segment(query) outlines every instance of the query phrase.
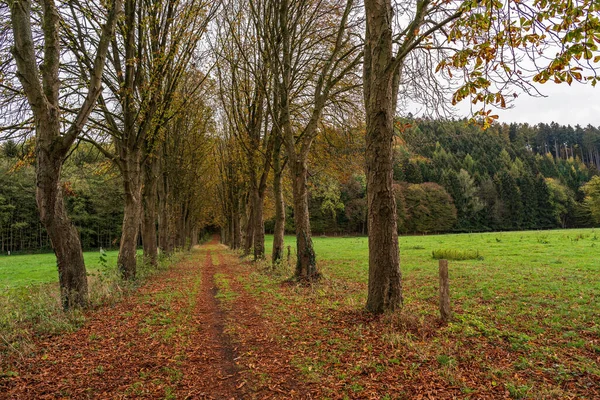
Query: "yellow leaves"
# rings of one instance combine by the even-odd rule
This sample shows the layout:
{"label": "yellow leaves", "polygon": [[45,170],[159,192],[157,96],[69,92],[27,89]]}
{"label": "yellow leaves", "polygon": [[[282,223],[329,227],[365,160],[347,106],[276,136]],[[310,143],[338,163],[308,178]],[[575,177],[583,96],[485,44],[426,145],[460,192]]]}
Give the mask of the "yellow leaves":
{"label": "yellow leaves", "polygon": [[436,66],[435,73],[438,73],[440,70],[446,66],[446,60],[443,60]]}
{"label": "yellow leaves", "polygon": [[506,108],[506,102],[504,97],[501,93],[497,93],[496,96],[496,103],[499,103],[502,108]]}

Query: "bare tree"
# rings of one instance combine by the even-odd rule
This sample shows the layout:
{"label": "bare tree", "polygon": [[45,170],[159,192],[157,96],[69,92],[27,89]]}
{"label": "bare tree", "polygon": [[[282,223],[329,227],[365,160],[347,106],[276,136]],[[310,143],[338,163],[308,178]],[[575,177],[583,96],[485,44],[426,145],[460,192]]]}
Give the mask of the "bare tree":
{"label": "bare tree", "polygon": [[317,280],[320,275],[312,242],[309,217],[307,180],[308,176],[308,158],[312,144],[318,134],[324,111],[338,96],[356,87],[350,78],[361,60],[360,43],[353,35],[353,30],[358,24],[354,19],[354,1],[312,1],[308,0],[292,1],[283,0],[270,4],[272,27],[269,34],[264,37],[270,48],[271,65],[277,99],[275,112],[278,117],[274,122],[281,133],[282,142],[287,154],[290,173],[292,178],[297,249],[296,279],[303,281]]}
{"label": "bare tree", "polygon": [[40,214],[40,218],[47,231],[57,258],[62,304],[65,309],[86,305],[88,298],[87,279],[79,234],[69,218],[66,211],[60,179],[62,165],[76,139],[83,129],[92,111],[101,92],[102,77],[107,53],[121,7],[121,0],[113,1],[104,24],[87,73],[88,79],[85,99],[73,119],[67,122],[69,127],[64,131],[59,93],[61,88],[60,69],[61,62],[60,25],[61,20],[58,9],[53,0],[43,0],[41,4],[42,8],[41,27],[43,34],[43,63],[38,69],[32,30],[32,15],[31,2],[27,0],[14,0],[9,2],[14,40],[13,52],[16,62],[18,76],[34,116],[36,136],[36,198]]}
{"label": "bare tree", "polygon": [[[156,230],[157,209],[156,202],[159,174],[159,145],[164,138],[166,125],[183,106],[173,108],[175,94],[182,78],[197,54],[197,47],[218,5],[204,0],[187,0],[151,1],[125,0],[124,24],[120,24],[108,55],[107,72],[104,77],[106,88],[99,97],[100,111],[92,116],[93,126],[96,136],[89,133],[83,139],[93,143],[118,166],[122,176],[124,189],[124,214],[118,261],[121,274],[125,279],[134,279],[136,272],[136,250],[140,225],[143,219],[145,258],[155,265],[157,252]],[[79,42],[71,40],[70,45],[84,65],[90,59],[86,47]],[[89,20],[89,13],[74,10],[73,15],[85,15]]]}
{"label": "bare tree", "polygon": [[[486,127],[496,118],[484,105],[491,104],[506,108],[506,93],[511,94],[515,87],[529,93],[536,92],[530,81],[544,82],[550,79],[570,84],[573,80],[597,82],[597,77],[590,62],[598,48],[590,39],[599,30],[597,21],[600,11],[593,0],[528,2],[516,0],[492,1],[453,1],[419,0],[396,2],[389,0],[365,0],[366,30],[363,80],[367,127],[366,144],[369,245],[369,289],[366,309],[376,313],[397,309],[403,303],[396,221],[396,207],[392,187],[392,142],[394,134],[394,119],[399,93],[421,93],[413,98],[431,105],[444,105],[443,86],[453,85],[452,104],[467,98],[485,107],[475,113]],[[432,69],[443,74],[442,85],[432,73]],[[587,77],[581,73],[585,70],[591,72]]]}
{"label": "bare tree", "polygon": [[246,178],[248,202],[246,217],[244,249],[247,254],[253,246],[255,261],[265,257],[264,230],[264,204],[268,178],[271,168],[271,155],[273,150],[274,136],[268,113],[270,98],[270,80],[264,43],[261,39],[261,33],[265,28],[265,20],[261,1],[256,0],[246,1],[231,0],[225,4],[216,35],[214,48],[216,53],[219,76],[221,99],[229,131],[234,135],[244,156],[242,171]]}

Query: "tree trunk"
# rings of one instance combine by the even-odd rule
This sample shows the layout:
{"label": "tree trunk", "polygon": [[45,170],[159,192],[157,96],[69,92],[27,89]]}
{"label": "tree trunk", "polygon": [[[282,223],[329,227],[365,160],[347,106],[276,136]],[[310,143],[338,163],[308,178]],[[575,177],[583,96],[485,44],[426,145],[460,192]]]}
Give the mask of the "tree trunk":
{"label": "tree trunk", "polygon": [[167,199],[168,183],[163,175],[159,177],[158,184],[158,223],[158,246],[162,252],[169,253],[170,251],[168,240],[169,224],[169,217]]}
{"label": "tree trunk", "polygon": [[245,255],[249,255],[253,245],[254,234],[253,230],[254,226],[253,222],[254,218],[254,207],[252,207],[252,199],[250,198],[246,207],[246,214],[245,227],[244,246],[243,250]]}
{"label": "tree trunk", "polygon": [[191,231],[191,246],[192,248],[198,245],[198,240],[199,232],[197,227],[193,227]]}
{"label": "tree trunk", "polygon": [[36,148],[37,159],[36,170],[37,185],[36,192],[36,198],[41,220],[50,238],[57,261],[62,306],[65,310],[75,307],[85,307],[88,302],[88,286],[87,277],[79,234],[69,218],[65,207],[61,185],[59,179],[63,161],[63,155],[53,154],[46,150],[53,147],[40,144],[41,139],[39,133],[43,127],[37,123],[38,141]]}
{"label": "tree trunk", "polygon": [[257,188],[253,190],[253,211],[252,215],[253,221],[253,225],[252,229],[253,233],[254,251],[254,261],[264,259],[265,255],[265,242],[264,219],[263,213],[264,199],[264,193],[260,193],[260,190]]}
{"label": "tree trunk", "polygon": [[364,59],[364,90],[366,114],[366,151],[369,247],[369,276],[367,310],[377,313],[396,309],[402,305],[402,291],[397,230],[396,204],[392,186],[393,180],[393,119],[395,110],[394,87],[397,72],[393,69],[392,36],[392,9],[390,1],[365,0],[366,24],[366,37]]}
{"label": "tree trunk", "polygon": [[118,261],[119,270],[123,279],[128,280],[135,279],[136,273],[136,252],[140,222],[142,209],[141,196],[142,192],[140,160],[141,156],[140,151],[134,151],[122,158],[124,161],[123,172],[124,192],[125,198],[123,222]]}
{"label": "tree trunk", "polygon": [[240,222],[241,218],[239,210],[239,200],[235,198],[234,203],[235,207],[233,211],[232,222],[232,236],[233,249],[239,249],[241,245],[241,226]]}
{"label": "tree trunk", "polygon": [[298,280],[306,282],[315,281],[321,277],[316,265],[316,259],[311,236],[308,203],[307,176],[308,173],[305,161],[295,161],[290,164],[290,168],[292,173],[293,185],[294,211],[294,219],[296,231],[297,251],[297,261],[295,275]]}
{"label": "tree trunk", "polygon": [[153,158],[147,161],[144,170],[144,175],[143,198],[142,196],[143,206],[142,237],[144,257],[144,261],[153,266],[157,266],[158,260],[158,250],[156,224],[158,215],[157,210],[157,195],[159,175],[159,164],[157,159]]}
{"label": "tree trunk", "polygon": [[282,188],[282,169],[280,168],[279,153],[274,158],[274,181],[273,185],[275,201],[275,222],[272,255],[272,263],[275,264],[280,263],[283,258],[284,252],[285,217],[285,206]]}

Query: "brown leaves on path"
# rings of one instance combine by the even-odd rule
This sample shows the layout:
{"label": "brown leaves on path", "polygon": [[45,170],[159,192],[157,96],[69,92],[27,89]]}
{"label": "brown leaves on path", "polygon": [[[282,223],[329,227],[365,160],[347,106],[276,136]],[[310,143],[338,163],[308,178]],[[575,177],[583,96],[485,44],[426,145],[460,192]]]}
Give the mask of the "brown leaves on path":
{"label": "brown leaves on path", "polygon": [[[239,292],[234,301],[224,305],[214,278],[218,275],[232,281],[236,265],[227,265],[221,253],[225,249],[214,242],[195,251],[193,256],[154,278],[136,293],[114,306],[89,313],[84,327],[74,333],[40,339],[36,344],[36,352],[21,358],[3,359],[0,363],[3,370],[15,371],[16,376],[0,378],[0,398],[20,399],[91,398],[169,398],[208,399],[275,398],[310,398],[305,387],[295,381],[294,373],[274,341],[263,330],[263,322],[254,300],[244,292],[239,284],[232,285],[232,289]],[[228,320],[247,327],[241,341],[234,332],[228,332]],[[276,378],[268,383],[255,371],[265,366]],[[213,256],[218,257],[220,266],[212,263]],[[259,358],[249,356],[260,353]]]}

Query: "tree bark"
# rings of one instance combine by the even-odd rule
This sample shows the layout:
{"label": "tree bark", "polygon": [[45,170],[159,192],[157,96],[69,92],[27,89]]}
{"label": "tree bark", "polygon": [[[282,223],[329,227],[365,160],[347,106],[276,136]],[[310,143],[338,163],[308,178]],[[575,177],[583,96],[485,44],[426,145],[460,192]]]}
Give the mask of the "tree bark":
{"label": "tree bark", "polygon": [[140,163],[141,153],[138,149],[122,157],[124,166],[122,170],[124,187],[124,212],[119,253],[117,262],[122,278],[126,280],[130,280],[135,279],[137,266],[137,256],[136,252],[142,208],[141,197],[142,193],[141,174],[141,168]]}
{"label": "tree bark", "polygon": [[144,178],[143,195],[142,197],[143,205],[142,237],[144,257],[144,261],[153,266],[157,266],[158,260],[158,250],[156,224],[158,216],[157,207],[157,197],[159,174],[159,164],[157,159],[152,157],[147,160],[144,170]]}
{"label": "tree bark", "polygon": [[244,234],[244,248],[243,246],[244,255],[249,255],[253,245],[254,234],[253,230],[254,226],[253,222],[254,218],[254,207],[252,206],[252,202],[251,197],[246,206],[246,214]]}
{"label": "tree bark", "polygon": [[316,259],[311,236],[308,202],[307,177],[308,172],[305,160],[298,160],[290,164],[292,174],[293,184],[294,212],[294,219],[296,231],[297,251],[297,260],[295,276],[298,280],[306,282],[314,281],[320,279],[320,273],[317,268]]}
{"label": "tree bark", "polygon": [[197,227],[193,227],[191,233],[191,246],[192,248],[198,245],[198,241],[199,231]]}
{"label": "tree bark", "polygon": [[273,160],[274,178],[273,186],[275,201],[275,222],[272,255],[272,264],[279,264],[283,258],[284,252],[285,217],[285,206],[282,187],[282,171],[279,151],[275,151]]}
{"label": "tree bark", "polygon": [[241,229],[241,225],[240,206],[239,201],[237,198],[233,200],[234,204],[233,217],[232,216],[233,221],[232,228],[232,237],[233,249],[239,249],[241,246],[241,236],[242,238]]}
{"label": "tree bark", "polygon": [[[165,176],[160,176],[158,182],[157,188],[158,198],[158,246],[162,252],[168,253],[172,250],[169,247],[168,237],[169,229],[169,214],[167,197],[168,195],[168,181]],[[163,158],[164,156],[164,150],[163,152]]]}
{"label": "tree bark", "polygon": [[257,188],[253,190],[253,211],[252,215],[253,219],[253,225],[252,229],[253,233],[254,251],[254,261],[264,259],[265,255],[265,242],[264,219],[263,207],[264,205],[264,194]]}
{"label": "tree bark", "polygon": [[366,151],[369,247],[369,273],[368,296],[366,309],[374,313],[380,313],[397,309],[402,305],[402,291],[397,230],[396,204],[392,186],[393,180],[393,120],[396,104],[394,85],[398,75],[395,69],[392,46],[392,11],[391,2],[387,1],[365,0],[366,24],[366,37],[364,59],[364,93],[366,113]]}
{"label": "tree bark", "polygon": [[36,129],[38,133],[36,176],[37,181],[36,198],[41,220],[50,238],[57,261],[62,306],[66,310],[75,307],[85,307],[88,302],[88,288],[87,275],[82,250],[79,233],[68,216],[63,197],[63,192],[59,178],[62,169],[63,157],[46,150],[53,147],[47,145],[40,134],[42,130],[52,126],[52,123],[40,121]]}

